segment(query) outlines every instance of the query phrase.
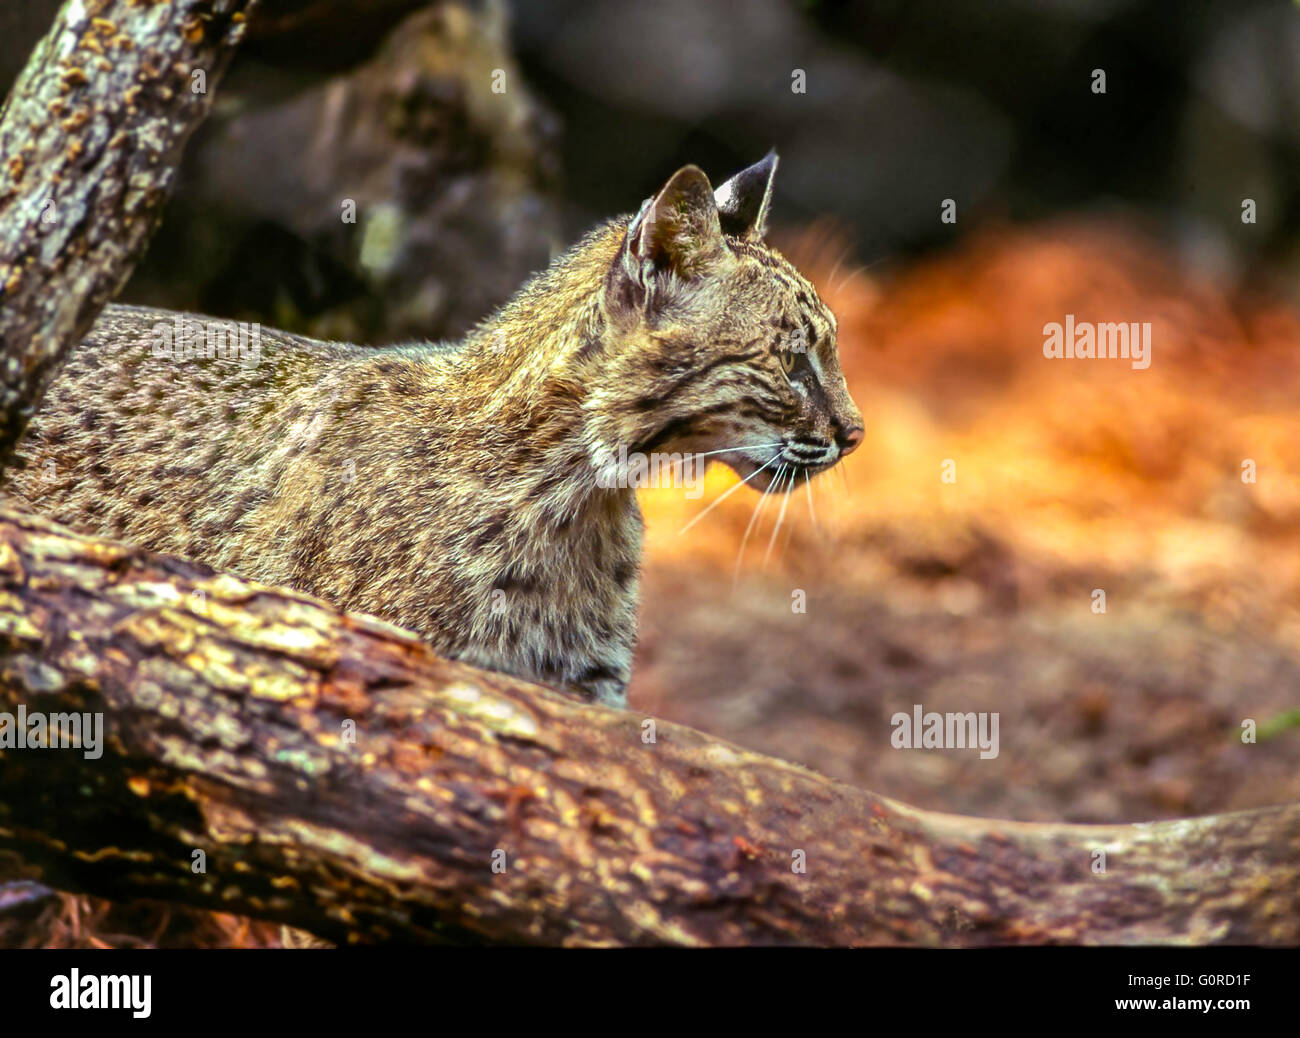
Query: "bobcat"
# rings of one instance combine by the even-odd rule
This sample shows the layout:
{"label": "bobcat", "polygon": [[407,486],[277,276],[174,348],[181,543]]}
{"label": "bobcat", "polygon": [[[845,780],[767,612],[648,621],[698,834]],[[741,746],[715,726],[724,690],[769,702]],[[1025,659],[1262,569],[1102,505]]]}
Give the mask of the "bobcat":
{"label": "bobcat", "polygon": [[418,631],[445,655],[624,706],[633,655],[643,525],[634,490],[596,478],[611,457],[654,452],[710,453],[760,490],[790,491],[858,446],[863,430],[837,361],[835,317],[794,267],[763,242],[777,161],[774,152],[714,190],[700,168],[684,166],[636,213],[598,226],[457,345],[422,343],[375,349],[263,331],[257,364],[222,354],[180,362],[160,356],[159,337],[178,315],[138,307],[108,306],[57,378],[21,442],[7,490],[35,509],[76,529],[191,558],[265,583],[286,585]]}

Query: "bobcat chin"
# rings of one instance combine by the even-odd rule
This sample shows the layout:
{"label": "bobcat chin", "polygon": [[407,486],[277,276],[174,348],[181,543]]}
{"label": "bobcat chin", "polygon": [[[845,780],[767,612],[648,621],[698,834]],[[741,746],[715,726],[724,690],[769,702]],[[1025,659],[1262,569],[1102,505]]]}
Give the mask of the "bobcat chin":
{"label": "bobcat chin", "polygon": [[261,330],[257,364],[230,355],[158,356],[157,338],[176,315],[139,307],[109,306],[57,378],[20,444],[6,492],[70,527],[183,556],[257,580],[298,589],[415,630],[448,656],[623,706],[633,658],[643,524],[633,487],[598,477],[608,459],[657,454],[710,455],[760,489],[787,492],[837,461],[861,441],[861,421],[838,364],[835,317],[794,267],[764,242],[777,158],[771,154],[715,189],[696,166],[682,168],[636,213],[598,226],[456,345],[421,343],[376,349]]}

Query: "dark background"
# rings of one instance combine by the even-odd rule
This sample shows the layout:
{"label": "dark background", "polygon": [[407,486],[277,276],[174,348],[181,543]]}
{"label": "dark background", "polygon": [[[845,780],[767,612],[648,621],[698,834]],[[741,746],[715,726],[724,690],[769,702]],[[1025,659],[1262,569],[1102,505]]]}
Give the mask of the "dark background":
{"label": "dark background", "polygon": [[[792,227],[815,219],[842,231],[859,262],[906,260],[991,224],[1021,224],[1063,213],[1116,216],[1160,239],[1223,283],[1300,294],[1300,10],[1287,0],[883,0],[840,3],[817,0],[528,0],[524,2],[384,0],[268,0],[223,89],[217,113],[189,151],[182,186],[151,258],[128,293],[137,300],[263,318],[317,333],[375,338],[457,335],[595,220],[634,208],[677,167],[693,161],[718,180],[777,146],[782,158],[776,221]],[[395,139],[369,141],[360,162],[311,160],[302,142],[321,117],[327,86],[341,82],[356,98],[337,140],[364,138],[378,117]],[[410,237],[397,243],[392,264],[361,263],[361,234],[339,227],[338,197],[362,202],[361,225],[391,201]],[[0,12],[0,89],[6,86],[57,6],[52,0],[29,0]],[[487,94],[489,74],[504,65],[512,78],[505,100]],[[445,17],[433,30],[400,19],[430,7]],[[1242,199],[1256,199],[1258,224],[1241,224]],[[945,197],[958,203],[956,226],[938,220]],[[1106,70],[1106,94],[1091,92],[1094,68]],[[791,92],[793,69],[806,72],[807,93]],[[387,101],[404,114],[384,122]]]}
{"label": "dark background", "polygon": [[[791,222],[830,216],[850,227],[862,259],[897,256],[945,243],[985,221],[1031,221],[1065,210],[1118,211],[1143,220],[1225,274],[1252,276],[1284,256],[1293,275],[1300,208],[1300,12],[1292,3],[1224,0],[1169,3],[1132,0],[886,0],[842,3],[769,0],[699,4],[691,0],[519,3],[513,36],[530,83],[560,115],[569,232],[645,193],[652,177],[693,161],[715,176],[753,161],[775,144],[782,154],[780,217]],[[1258,226],[1244,228],[1239,216],[1245,196],[1259,202]],[[957,228],[939,223],[939,199],[958,201]],[[793,68],[807,71],[807,95],[791,93]],[[1091,93],[1092,69],[1106,70],[1107,94]]]}

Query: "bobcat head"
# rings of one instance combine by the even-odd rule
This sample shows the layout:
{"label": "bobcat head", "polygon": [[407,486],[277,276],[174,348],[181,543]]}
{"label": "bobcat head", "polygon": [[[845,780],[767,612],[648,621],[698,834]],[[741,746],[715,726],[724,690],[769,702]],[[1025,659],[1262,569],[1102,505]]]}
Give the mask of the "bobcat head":
{"label": "bobcat head", "polygon": [[618,222],[625,230],[604,278],[602,305],[612,348],[604,363],[596,410],[601,413],[594,439],[608,450],[709,453],[760,489],[786,493],[856,448],[862,438],[862,416],[850,396],[838,361],[835,316],[796,268],[764,241],[778,157],[772,153],[715,189],[695,165],[679,169],[634,217]]}

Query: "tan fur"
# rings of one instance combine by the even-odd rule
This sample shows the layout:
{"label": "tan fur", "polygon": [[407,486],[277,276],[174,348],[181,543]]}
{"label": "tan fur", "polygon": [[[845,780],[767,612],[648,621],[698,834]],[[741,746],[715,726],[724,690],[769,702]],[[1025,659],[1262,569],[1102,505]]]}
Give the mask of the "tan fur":
{"label": "tan fur", "polygon": [[[157,323],[172,323],[170,312],[110,305],[59,376],[22,441],[6,491],[73,528],[188,557],[263,582],[293,587],[416,630],[451,657],[543,682],[579,688],[602,701],[621,705],[632,666],[642,525],[634,490],[597,487],[592,460],[603,451],[698,451],[786,441],[792,467],[783,491],[839,458],[835,439],[860,420],[839,374],[832,316],[800,274],[758,239],[767,207],[739,233],[724,236],[702,173],[688,166],[637,216],[598,227],[457,346],[419,344],[381,349],[323,343],[264,329],[259,364],[218,357],[177,361],[154,356]],[[800,389],[781,363],[794,329],[806,329],[820,379]],[[776,450],[740,449],[717,456],[745,476],[776,455]],[[778,468],[770,466],[751,484],[764,488]],[[809,463],[816,442],[827,444],[821,462]]]}

